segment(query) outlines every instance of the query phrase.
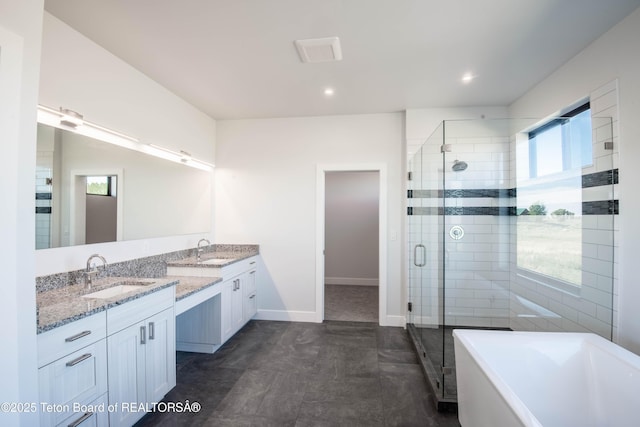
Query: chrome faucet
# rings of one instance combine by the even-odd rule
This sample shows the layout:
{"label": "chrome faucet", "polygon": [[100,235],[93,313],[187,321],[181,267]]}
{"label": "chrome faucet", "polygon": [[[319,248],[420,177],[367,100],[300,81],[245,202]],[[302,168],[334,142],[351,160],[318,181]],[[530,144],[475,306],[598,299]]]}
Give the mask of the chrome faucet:
{"label": "chrome faucet", "polygon": [[196,261],[199,262],[201,261],[201,256],[204,251],[205,250],[201,247],[201,243],[205,242],[208,245],[206,246],[210,246],[211,242],[207,239],[203,238],[199,240],[197,246],[197,250]]}
{"label": "chrome faucet", "polygon": [[107,262],[105,258],[98,254],[92,254],[88,259],[86,264],[85,277],[85,286],[87,290],[91,289],[94,276],[97,276],[98,272],[98,267],[92,266],[91,262],[95,257],[101,260],[103,264],[103,271],[106,271],[107,266]]}

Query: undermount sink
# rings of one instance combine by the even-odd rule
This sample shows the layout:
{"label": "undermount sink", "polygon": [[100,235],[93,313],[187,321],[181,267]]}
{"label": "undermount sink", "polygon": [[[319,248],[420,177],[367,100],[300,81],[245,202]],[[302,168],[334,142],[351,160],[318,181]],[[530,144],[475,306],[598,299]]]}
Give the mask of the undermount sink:
{"label": "undermount sink", "polygon": [[225,263],[229,261],[229,259],[227,258],[214,258],[210,259],[204,260],[199,263],[203,264],[216,264]]}
{"label": "undermount sink", "polygon": [[105,289],[81,296],[84,298],[90,298],[105,299],[110,298],[124,294],[133,291],[141,289],[148,285],[155,283],[150,281],[124,281]]}

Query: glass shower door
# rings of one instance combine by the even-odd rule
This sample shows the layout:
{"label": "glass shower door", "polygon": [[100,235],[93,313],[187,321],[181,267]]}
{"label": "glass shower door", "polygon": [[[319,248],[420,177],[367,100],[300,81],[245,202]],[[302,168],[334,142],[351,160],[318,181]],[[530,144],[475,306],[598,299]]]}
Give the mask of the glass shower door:
{"label": "glass shower door", "polygon": [[442,348],[441,313],[442,301],[441,297],[442,283],[441,253],[442,247],[441,233],[442,221],[442,155],[440,149],[442,142],[442,124],[436,130],[411,160],[410,167],[412,175],[409,185],[408,203],[409,241],[407,256],[409,267],[409,282],[410,322],[420,347],[419,351],[427,376],[440,400],[442,396]]}

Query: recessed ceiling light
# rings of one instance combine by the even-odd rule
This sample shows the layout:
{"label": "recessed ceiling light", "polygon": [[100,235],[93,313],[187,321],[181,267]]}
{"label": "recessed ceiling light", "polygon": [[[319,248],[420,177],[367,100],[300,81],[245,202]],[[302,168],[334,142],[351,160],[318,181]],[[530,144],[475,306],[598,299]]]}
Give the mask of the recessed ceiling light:
{"label": "recessed ceiling light", "polygon": [[324,95],[327,96],[333,96],[335,92],[333,88],[329,87],[324,89]]}
{"label": "recessed ceiling light", "polygon": [[468,72],[463,75],[461,81],[463,82],[461,83],[467,84],[471,82],[475,77],[471,72]]}

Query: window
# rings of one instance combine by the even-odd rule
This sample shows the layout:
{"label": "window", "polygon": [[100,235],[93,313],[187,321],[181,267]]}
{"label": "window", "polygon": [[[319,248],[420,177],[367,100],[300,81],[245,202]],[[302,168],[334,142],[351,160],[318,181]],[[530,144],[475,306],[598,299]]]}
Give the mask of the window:
{"label": "window", "polygon": [[517,212],[517,263],[519,273],[531,279],[570,291],[582,284],[582,168],[592,164],[592,134],[590,109],[588,102],[560,118],[554,119],[528,132],[527,139],[518,143]]}
{"label": "window", "polygon": [[86,190],[86,194],[91,195],[116,196],[117,180],[117,176],[87,176],[86,178],[87,186]]}

